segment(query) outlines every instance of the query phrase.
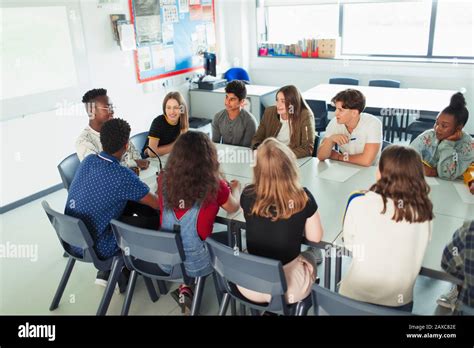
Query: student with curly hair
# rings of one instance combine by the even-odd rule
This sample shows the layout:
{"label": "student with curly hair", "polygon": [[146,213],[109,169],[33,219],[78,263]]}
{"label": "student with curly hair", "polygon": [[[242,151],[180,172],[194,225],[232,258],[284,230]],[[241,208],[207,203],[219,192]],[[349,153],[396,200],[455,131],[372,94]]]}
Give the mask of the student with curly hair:
{"label": "student with curly hair", "polygon": [[413,304],[413,288],[421,267],[426,248],[431,236],[433,213],[433,206],[428,196],[430,189],[424,178],[421,158],[412,148],[392,144],[382,152],[376,177],[377,181],[367,192],[351,196],[346,210],[343,227],[343,238],[345,247],[352,252],[352,263],[340,286],[339,294],[358,300],[411,312]]}
{"label": "student with curly hair", "polygon": [[[162,230],[175,231],[175,226],[179,226],[183,245],[186,256],[184,263],[187,275],[194,278],[209,275],[212,271],[209,253],[205,245],[204,240],[212,235],[214,221],[221,207],[229,213],[236,212],[239,208],[240,183],[236,181],[227,182],[221,177],[216,147],[206,134],[201,132],[189,131],[178,137],[171,152],[164,171],[158,178],[158,193]],[[191,305],[193,294],[193,286],[183,284],[173,294],[178,303],[183,305],[183,310]],[[221,241],[226,241],[227,232],[217,238]],[[163,271],[172,271],[167,266],[163,265]]]}
{"label": "student with curly hair", "polygon": [[[110,220],[120,218],[124,221],[142,227],[157,228],[159,221],[156,211],[158,204],[157,197],[150,191],[148,186],[142,182],[132,170],[120,165],[120,161],[129,148],[130,125],[122,119],[110,119],[101,127],[100,138],[102,151],[98,154],[92,154],[86,157],[81,163],[69,190],[64,214],[78,218],[83,221],[94,238],[95,250],[100,258],[106,259],[116,254],[119,250],[117,243],[110,226]],[[135,216],[128,206],[129,202],[134,202],[135,207],[139,202],[151,211],[150,216],[143,217]],[[99,272],[95,283],[105,286],[110,272]],[[72,246],[73,251],[82,256],[82,249]],[[129,216],[123,216],[125,210],[129,210]]]}

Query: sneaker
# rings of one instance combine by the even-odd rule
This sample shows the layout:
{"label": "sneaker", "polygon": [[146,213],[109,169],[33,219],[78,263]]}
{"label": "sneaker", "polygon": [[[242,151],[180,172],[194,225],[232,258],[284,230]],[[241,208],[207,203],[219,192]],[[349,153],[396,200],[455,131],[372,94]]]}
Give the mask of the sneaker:
{"label": "sneaker", "polygon": [[[130,271],[125,267],[124,267],[119,275],[116,286],[115,287],[115,292],[118,293],[123,293],[127,290],[128,283],[130,276]],[[107,287],[109,277],[111,272],[109,271],[98,271],[96,277],[95,284],[100,286]]]}
{"label": "sneaker", "polygon": [[97,274],[95,282],[96,285],[99,285],[105,287],[107,286],[109,277],[110,275],[110,271],[98,271]]}
{"label": "sneaker", "polygon": [[440,306],[453,310],[455,309],[458,297],[458,291],[457,286],[454,285],[450,290],[450,291],[446,293],[441,295],[437,300],[437,304]]}

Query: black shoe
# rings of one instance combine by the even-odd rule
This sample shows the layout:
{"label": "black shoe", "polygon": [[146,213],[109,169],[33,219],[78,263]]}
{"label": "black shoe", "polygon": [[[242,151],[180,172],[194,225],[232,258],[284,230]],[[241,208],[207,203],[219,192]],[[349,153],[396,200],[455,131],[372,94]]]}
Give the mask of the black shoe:
{"label": "black shoe", "polygon": [[95,284],[105,287],[107,286],[109,277],[110,275],[110,271],[98,271],[97,274],[95,282]]}
{"label": "black shoe", "polygon": [[118,279],[117,286],[118,284],[119,291],[121,294],[125,292],[127,288],[130,276],[130,272],[127,267],[123,267]]}

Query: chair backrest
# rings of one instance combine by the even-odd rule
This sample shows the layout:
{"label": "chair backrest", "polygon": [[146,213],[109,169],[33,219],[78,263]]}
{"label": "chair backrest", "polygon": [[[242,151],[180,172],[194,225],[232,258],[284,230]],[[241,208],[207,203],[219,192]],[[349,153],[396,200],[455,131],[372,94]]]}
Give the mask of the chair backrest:
{"label": "chair backrest", "polygon": [[335,84],[352,85],[359,85],[359,81],[358,79],[342,77],[339,77],[335,78],[331,78],[329,81],[330,84]]}
{"label": "chair backrest", "polygon": [[392,145],[392,143],[387,141],[383,140],[382,145],[382,151],[387,147],[391,145]]}
{"label": "chair backrest", "polygon": [[64,186],[67,191],[70,187],[80,163],[79,159],[76,153],[74,153],[65,158],[57,167],[61,177]]}
{"label": "chair backrest", "polygon": [[369,82],[369,86],[381,87],[394,88],[400,88],[400,81],[387,79],[382,79],[380,80],[370,80]]}
{"label": "chair backrest", "polygon": [[142,132],[140,133],[133,135],[135,136],[130,137],[130,141],[134,146],[140,153],[141,157],[144,158],[144,148],[147,141],[148,136],[148,132]]}
{"label": "chair backrest", "polygon": [[222,279],[227,292],[232,296],[243,302],[250,303],[254,303],[245,298],[236,290],[235,285],[238,285],[247,289],[262,293],[270,294],[273,300],[267,305],[263,305],[276,311],[281,310],[285,311],[286,304],[284,296],[287,290],[287,285],[282,266],[280,261],[270,259],[253,255],[240,251],[235,251],[231,248],[208,237],[206,241],[211,257],[211,263],[215,271]]}
{"label": "chair backrest", "polygon": [[319,307],[323,308],[329,315],[381,315],[391,315],[395,316],[400,315],[411,315],[411,313],[395,309],[392,309],[363,302],[354,300],[331,291],[330,290],[315,284],[312,289],[312,299],[315,315],[319,315]]}
{"label": "chair backrest", "polygon": [[[49,219],[51,224],[54,228],[61,244],[66,252],[72,257],[80,261],[93,263],[100,270],[110,269],[111,259],[105,260],[100,260],[94,249],[94,241],[84,222],[80,219],[60,213],[51,208],[48,202],[44,200],[41,204]],[[71,247],[74,246],[83,249],[83,255],[78,255]]]}
{"label": "chair backrest", "polygon": [[[186,274],[184,264],[185,256],[181,240],[179,233],[146,229],[133,226],[116,220],[111,220],[111,226],[119,247],[123,253],[125,263],[129,269],[134,269],[142,274],[152,278],[167,280],[173,280],[184,279],[187,284],[190,278]],[[171,271],[168,273],[162,269],[164,266],[169,267]]]}
{"label": "chair backrest", "polygon": [[326,101],[316,100],[306,100],[307,103],[313,113],[315,121],[315,131],[318,132],[324,131],[328,123],[328,110],[327,106]]}
{"label": "chair backrest", "polygon": [[250,83],[250,78],[248,73],[245,69],[238,67],[234,67],[236,68],[231,68],[225,72],[224,77],[224,78],[230,82],[230,81],[235,80],[241,80],[248,84]]}

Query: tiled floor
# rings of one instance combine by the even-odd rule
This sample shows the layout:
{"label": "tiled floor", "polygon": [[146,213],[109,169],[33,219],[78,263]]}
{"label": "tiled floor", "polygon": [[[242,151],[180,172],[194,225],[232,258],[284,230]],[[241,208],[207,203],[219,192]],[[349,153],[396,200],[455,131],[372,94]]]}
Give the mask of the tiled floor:
{"label": "tiled floor", "polygon": [[[43,199],[48,201],[54,209],[62,212],[66,198],[66,190],[61,190],[43,198],[6,213],[0,216],[1,224],[0,243],[4,246],[9,246],[7,256],[0,261],[0,314],[46,315],[50,314],[65,315],[93,315],[97,310],[104,288],[94,284],[96,271],[91,265],[77,262],[58,308],[54,312],[49,312],[49,306],[67,262],[56,236],[40,204]],[[143,280],[139,277],[129,315],[181,315],[179,307],[169,294],[161,297],[157,302],[152,303],[148,296]],[[435,301],[439,294],[449,289],[450,284],[419,276],[415,288],[415,301],[414,312],[418,314],[449,314],[446,310],[438,308]],[[206,284],[201,313],[207,315],[216,315],[218,308],[213,284],[211,278]],[[120,315],[124,295],[114,294],[107,314]],[[31,253],[18,258],[12,253],[19,245],[32,247]],[[323,264],[318,270],[323,283]],[[343,265],[343,269],[347,267],[349,259],[345,259]],[[177,283],[170,288],[176,288]]]}

